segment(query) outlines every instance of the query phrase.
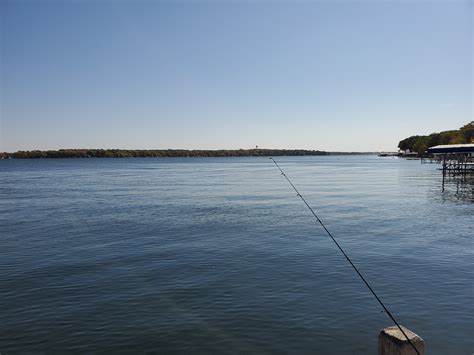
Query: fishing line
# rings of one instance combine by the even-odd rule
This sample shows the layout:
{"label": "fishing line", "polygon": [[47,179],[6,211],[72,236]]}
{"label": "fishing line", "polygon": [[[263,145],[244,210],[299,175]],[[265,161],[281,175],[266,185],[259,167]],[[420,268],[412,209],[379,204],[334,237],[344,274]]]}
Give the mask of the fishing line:
{"label": "fishing line", "polygon": [[405,332],[397,321],[381,300],[352,261],[320,219],[309,204],[307,202],[303,196],[302,196],[286,174],[274,159],[270,158],[286,179],[291,186],[295,191],[297,193],[297,197],[301,199],[311,212],[312,214],[332,240],[361,279],[382,307],[386,313],[391,319],[395,324],[411,345],[418,355],[420,355],[418,350],[409,338]]}

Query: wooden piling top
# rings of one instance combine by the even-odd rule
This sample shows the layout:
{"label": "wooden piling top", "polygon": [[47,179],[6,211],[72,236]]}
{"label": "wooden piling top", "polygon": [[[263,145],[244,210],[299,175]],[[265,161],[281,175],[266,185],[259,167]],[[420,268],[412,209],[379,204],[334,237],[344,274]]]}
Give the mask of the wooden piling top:
{"label": "wooden piling top", "polygon": [[[406,338],[397,326],[392,326],[381,330],[381,333],[383,333],[394,340],[398,340],[401,342],[408,342]],[[412,342],[420,341],[424,340],[419,336],[410,330],[403,326],[401,326],[401,327],[405,333]]]}
{"label": "wooden piling top", "polygon": [[[393,326],[382,329],[379,335],[379,355],[401,355],[416,354],[414,350],[409,343],[409,342],[397,326]],[[403,330],[415,347],[416,347],[420,354],[424,354],[424,342],[422,338],[416,334],[405,327],[401,326]]]}

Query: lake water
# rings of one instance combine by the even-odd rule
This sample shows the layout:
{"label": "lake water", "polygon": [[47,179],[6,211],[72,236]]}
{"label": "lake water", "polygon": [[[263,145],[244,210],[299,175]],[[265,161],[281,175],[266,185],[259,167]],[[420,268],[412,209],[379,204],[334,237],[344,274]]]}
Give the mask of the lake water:
{"label": "lake water", "polygon": [[[0,353],[117,352],[291,354],[376,354],[378,331],[393,324],[268,158],[139,158],[133,159],[39,160],[0,160]],[[471,354],[474,350],[474,243],[474,186],[449,178],[443,192],[439,165],[371,156],[325,156],[321,157],[281,157],[276,159],[401,323],[425,338],[428,354]]]}

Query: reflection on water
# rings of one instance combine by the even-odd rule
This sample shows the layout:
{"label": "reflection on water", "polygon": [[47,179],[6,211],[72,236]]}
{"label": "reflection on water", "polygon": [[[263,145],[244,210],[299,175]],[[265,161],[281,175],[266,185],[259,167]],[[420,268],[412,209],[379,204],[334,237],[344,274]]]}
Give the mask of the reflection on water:
{"label": "reflection on water", "polygon": [[469,201],[474,202],[474,172],[469,174],[461,175],[446,175],[442,184],[442,188],[441,192],[444,199],[461,200]]}

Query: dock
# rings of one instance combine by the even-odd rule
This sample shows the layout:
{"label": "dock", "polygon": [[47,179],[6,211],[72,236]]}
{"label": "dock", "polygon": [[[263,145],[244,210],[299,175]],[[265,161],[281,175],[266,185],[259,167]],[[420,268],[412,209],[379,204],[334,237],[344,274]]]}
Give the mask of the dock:
{"label": "dock", "polygon": [[432,155],[428,158],[431,161],[437,162],[442,164],[441,169],[444,175],[448,173],[455,175],[460,175],[474,172],[474,144],[456,144],[452,145],[440,145],[429,148],[427,152]]}
{"label": "dock", "polygon": [[445,190],[445,181],[447,176],[453,177],[460,177],[461,179],[456,186],[459,192],[459,183],[463,184],[467,184],[468,181],[472,181],[472,177],[474,176],[474,144],[455,144],[453,145],[440,145],[429,148],[427,152],[430,156],[427,158],[423,158],[421,162],[429,160],[432,164],[433,162],[441,164],[442,178],[442,189]]}

